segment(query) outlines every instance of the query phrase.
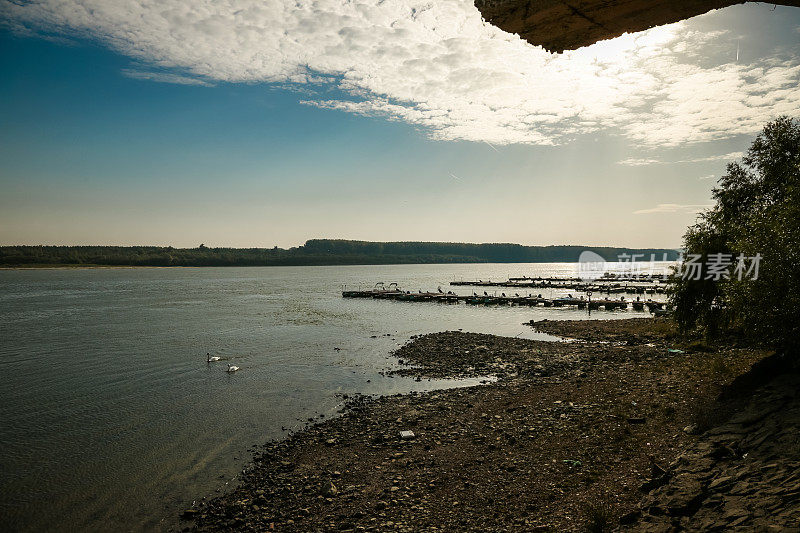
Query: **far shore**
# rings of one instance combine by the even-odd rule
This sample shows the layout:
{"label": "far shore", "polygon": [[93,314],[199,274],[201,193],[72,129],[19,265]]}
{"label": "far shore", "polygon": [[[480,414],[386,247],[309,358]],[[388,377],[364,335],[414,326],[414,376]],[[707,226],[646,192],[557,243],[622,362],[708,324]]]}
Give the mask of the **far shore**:
{"label": "far shore", "polygon": [[32,265],[8,266],[0,266],[0,270],[65,270],[88,269],[157,269],[180,268],[204,268],[197,266],[160,266],[138,265],[70,265],[34,264]]}

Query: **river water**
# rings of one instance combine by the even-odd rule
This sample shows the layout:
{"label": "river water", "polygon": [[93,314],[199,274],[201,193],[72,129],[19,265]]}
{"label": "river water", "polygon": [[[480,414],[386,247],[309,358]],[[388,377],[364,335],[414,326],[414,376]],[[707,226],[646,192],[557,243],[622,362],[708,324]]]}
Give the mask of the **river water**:
{"label": "river water", "polygon": [[[0,445],[0,531],[121,531],[164,530],[174,523],[177,513],[198,497],[212,495],[236,482],[234,477],[248,460],[250,447],[302,427],[309,417],[335,415],[345,393],[382,394],[477,384],[450,380],[426,381],[385,377],[380,373],[397,366],[389,352],[416,334],[455,329],[531,338],[547,338],[521,323],[534,319],[587,318],[587,311],[518,307],[491,307],[341,298],[341,286],[370,288],[376,281],[397,282],[405,289],[437,290],[455,279],[500,279],[523,275],[576,275],[575,264],[483,264],[301,267],[0,270]],[[630,310],[592,313],[593,319],[647,316]],[[225,372],[228,362],[242,369],[233,375]],[[566,291],[535,290],[551,298]],[[207,365],[206,352],[224,359]],[[466,295],[472,288],[458,287],[455,292]]]}

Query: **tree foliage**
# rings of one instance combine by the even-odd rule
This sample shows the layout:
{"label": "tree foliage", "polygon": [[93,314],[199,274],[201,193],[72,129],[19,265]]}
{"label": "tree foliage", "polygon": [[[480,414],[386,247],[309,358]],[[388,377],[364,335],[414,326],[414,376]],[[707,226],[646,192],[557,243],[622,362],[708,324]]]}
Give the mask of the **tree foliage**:
{"label": "tree foliage", "polygon": [[719,280],[707,279],[693,280],[676,277],[671,297],[679,324],[684,330],[699,326],[711,335],[721,329],[741,331],[751,338],[785,348],[797,348],[800,334],[800,121],[787,117],[781,117],[766,125],[740,162],[731,163],[713,191],[715,206],[702,215],[697,223],[688,229],[684,238],[685,254],[700,254],[704,257],[716,253],[761,257],[757,280],[752,275]]}

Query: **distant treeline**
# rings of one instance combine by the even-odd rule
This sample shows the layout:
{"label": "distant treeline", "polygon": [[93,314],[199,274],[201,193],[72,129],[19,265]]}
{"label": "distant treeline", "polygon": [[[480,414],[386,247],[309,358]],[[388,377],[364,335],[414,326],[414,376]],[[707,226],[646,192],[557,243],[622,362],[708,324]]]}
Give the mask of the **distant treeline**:
{"label": "distant treeline", "polygon": [[312,239],[301,246],[288,249],[274,248],[211,248],[201,245],[196,248],[153,247],[147,246],[0,246],[0,266],[49,265],[164,266],[274,266],[319,265],[395,264],[456,263],[506,263],[575,262],[583,250],[591,250],[610,261],[616,261],[620,254],[640,254],[639,260],[649,261],[653,254],[656,260],[676,260],[678,251],[670,249],[639,249],[604,247],[562,246],[524,246],[516,244],[482,244],[427,242],[376,242],[322,239]]}

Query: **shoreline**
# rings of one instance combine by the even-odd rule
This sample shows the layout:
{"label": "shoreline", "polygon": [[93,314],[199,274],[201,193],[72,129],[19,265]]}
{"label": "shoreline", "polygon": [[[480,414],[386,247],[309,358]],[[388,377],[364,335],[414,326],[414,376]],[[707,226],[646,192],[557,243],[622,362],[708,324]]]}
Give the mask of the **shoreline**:
{"label": "shoreline", "polygon": [[160,266],[138,265],[55,265],[44,264],[40,265],[8,266],[0,266],[0,270],[67,270],[90,269],[155,269],[178,268],[202,268],[200,267],[174,266]]}
{"label": "shoreline", "polygon": [[496,376],[498,381],[479,386],[373,398],[351,397],[343,415],[307,427],[283,440],[262,445],[242,473],[238,488],[188,509],[183,516],[196,531],[212,531],[222,529],[300,531],[413,531],[422,529],[519,531],[578,530],[602,515],[614,520],[634,512],[641,497],[640,489],[654,471],[672,463],[684,449],[697,443],[700,426],[728,417],[738,406],[737,402],[720,403],[716,400],[723,388],[769,354],[763,350],[678,341],[670,321],[646,318],[609,321],[544,321],[533,324],[537,330],[557,335],[573,332],[574,342],[540,341],[447,331],[413,338],[393,354],[406,366],[395,373],[419,378]]}

